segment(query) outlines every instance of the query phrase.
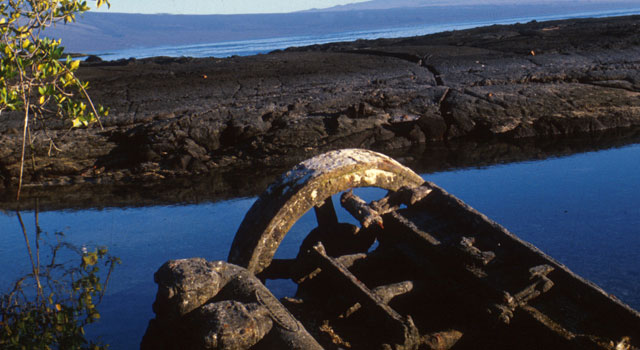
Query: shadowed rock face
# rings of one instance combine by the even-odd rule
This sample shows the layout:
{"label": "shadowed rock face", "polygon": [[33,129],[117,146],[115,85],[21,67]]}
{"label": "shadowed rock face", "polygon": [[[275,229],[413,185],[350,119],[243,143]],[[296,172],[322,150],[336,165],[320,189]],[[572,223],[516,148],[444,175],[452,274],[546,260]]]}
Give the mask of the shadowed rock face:
{"label": "shadowed rock face", "polygon": [[[229,167],[228,169],[206,175],[184,177],[151,181],[136,181],[129,183],[111,183],[93,184],[89,182],[71,185],[45,186],[33,186],[24,188],[19,202],[15,202],[15,188],[9,188],[0,198],[0,210],[37,209],[43,211],[69,209],[97,209],[113,207],[133,207],[157,205],[189,204],[218,201],[233,198],[257,196],[280,175],[304,159],[291,157],[290,163],[283,163],[282,166],[261,169]],[[510,140],[484,140],[480,142],[457,140],[424,144],[415,147],[392,150],[387,154],[420,174],[468,167],[487,166],[527,160],[566,156],[576,153],[595,151],[625,146],[640,142],[640,128],[618,129],[593,135],[577,137],[533,138]]]}
{"label": "shadowed rock face", "polygon": [[[263,55],[223,59],[159,58],[83,64],[80,75],[91,82],[93,100],[111,107],[111,116],[103,120],[104,128],[70,130],[61,123],[51,125],[46,133],[36,128],[35,169],[27,167],[26,183],[50,185],[147,182],[192,175],[200,175],[259,166],[279,167],[327,150],[348,147],[369,148],[387,152],[434,141],[503,139],[591,133],[640,125],[640,16],[606,19],[572,20],[487,27],[412,38],[351,42],[294,49]],[[18,175],[21,121],[20,115],[4,114],[0,125],[0,186],[14,186]],[[48,139],[53,138],[58,149],[52,146]]]}

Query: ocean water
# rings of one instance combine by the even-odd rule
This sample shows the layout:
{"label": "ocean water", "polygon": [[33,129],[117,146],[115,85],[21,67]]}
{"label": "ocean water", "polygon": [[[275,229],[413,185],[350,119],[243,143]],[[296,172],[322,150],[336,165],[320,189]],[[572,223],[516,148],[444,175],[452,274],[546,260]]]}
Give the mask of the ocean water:
{"label": "ocean water", "polygon": [[112,60],[132,58],[143,58],[159,56],[182,57],[228,57],[236,55],[243,56],[262,54],[291,47],[297,47],[335,42],[354,41],[360,39],[392,38],[417,36],[452,30],[459,30],[495,24],[503,24],[524,23],[534,20],[541,21],[576,18],[602,17],[632,15],[640,13],[640,7],[630,9],[586,12],[579,12],[539,16],[530,16],[468,21],[462,21],[429,25],[345,32],[317,35],[310,35],[279,37],[261,39],[219,42],[177,46],[142,47],[104,52],[90,52],[89,54],[100,56],[103,60]]}
{"label": "ocean water", "polygon": [[[640,309],[640,196],[640,143],[623,147],[556,158],[421,174],[425,179],[436,183],[501,224],[520,237],[532,243],[579,274],[599,285],[636,309]],[[39,213],[38,220],[43,233],[39,242],[43,261],[47,261],[47,246],[59,238],[78,247],[105,246],[123,261],[114,272],[103,301],[99,306],[102,317],[99,322],[85,329],[91,338],[109,343],[112,349],[136,349],[153,314],[151,308],[157,288],[152,275],[166,260],[195,257],[225,261],[230,245],[239,224],[256,198],[237,198],[231,200],[190,205],[153,206],[138,208],[111,208],[100,210],[64,210]],[[29,255],[16,211],[0,213],[0,266],[6,267],[0,275],[0,292],[6,292],[17,279],[30,271]],[[312,210],[296,223],[282,243],[277,253],[278,257],[294,257],[301,241],[315,225],[315,218]],[[19,214],[25,223],[31,247],[35,250],[35,211],[25,202],[26,209]],[[378,189],[359,189],[355,192],[367,200],[379,198],[384,192]],[[277,283],[269,285],[279,296],[291,293],[291,284]],[[347,212],[338,212],[341,221],[349,221]],[[69,262],[76,265],[77,259]]]}

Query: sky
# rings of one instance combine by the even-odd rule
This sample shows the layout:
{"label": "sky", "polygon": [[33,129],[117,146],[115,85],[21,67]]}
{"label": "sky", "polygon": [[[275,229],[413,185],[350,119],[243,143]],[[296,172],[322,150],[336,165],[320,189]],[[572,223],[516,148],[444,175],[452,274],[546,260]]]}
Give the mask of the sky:
{"label": "sky", "polygon": [[[367,1],[365,0],[110,0],[111,6],[108,12],[137,13],[160,13],[183,14],[215,14],[280,13],[304,10],[315,8],[326,8],[334,6]],[[102,6],[98,11],[107,11],[106,6]]]}

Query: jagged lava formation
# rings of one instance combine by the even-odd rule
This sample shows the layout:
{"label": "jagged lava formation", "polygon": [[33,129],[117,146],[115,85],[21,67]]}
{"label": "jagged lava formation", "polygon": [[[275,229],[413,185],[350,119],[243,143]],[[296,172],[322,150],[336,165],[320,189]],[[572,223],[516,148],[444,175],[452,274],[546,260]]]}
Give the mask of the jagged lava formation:
{"label": "jagged lava formation", "polygon": [[[83,63],[79,75],[90,82],[93,100],[111,107],[111,115],[102,121],[104,128],[73,129],[61,122],[49,124],[47,132],[36,127],[35,170],[28,165],[25,180],[29,184],[126,183],[224,171],[250,167],[283,165],[333,148],[358,147],[385,151],[433,141],[507,139],[588,133],[640,125],[640,16],[596,19],[580,19],[495,26],[416,37],[318,45],[247,57],[215,58],[159,58]],[[17,181],[22,130],[20,115],[7,113],[0,122],[0,187],[13,188]],[[58,149],[52,148],[47,138],[55,138]]]}

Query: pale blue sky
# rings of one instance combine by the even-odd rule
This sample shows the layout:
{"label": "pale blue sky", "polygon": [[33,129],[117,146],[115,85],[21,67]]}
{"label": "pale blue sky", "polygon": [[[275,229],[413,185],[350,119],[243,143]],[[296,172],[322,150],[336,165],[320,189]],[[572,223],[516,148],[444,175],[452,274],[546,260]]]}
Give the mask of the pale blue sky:
{"label": "pale blue sky", "polygon": [[[367,1],[365,0],[110,0],[111,6],[110,12],[141,13],[162,13],[185,14],[226,14],[249,13],[277,13],[299,11],[314,8],[324,8],[351,3]],[[106,6],[98,10],[100,11],[106,11]]]}

